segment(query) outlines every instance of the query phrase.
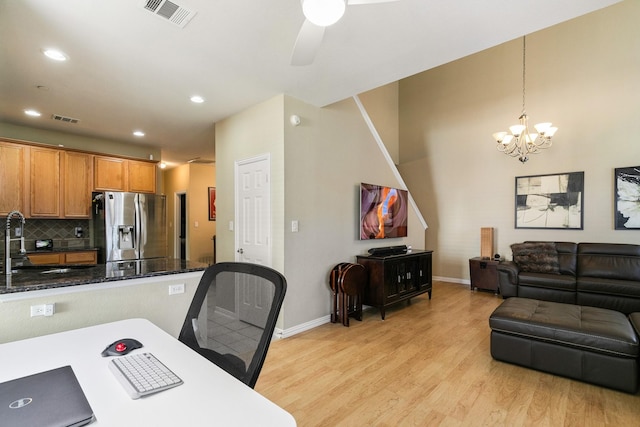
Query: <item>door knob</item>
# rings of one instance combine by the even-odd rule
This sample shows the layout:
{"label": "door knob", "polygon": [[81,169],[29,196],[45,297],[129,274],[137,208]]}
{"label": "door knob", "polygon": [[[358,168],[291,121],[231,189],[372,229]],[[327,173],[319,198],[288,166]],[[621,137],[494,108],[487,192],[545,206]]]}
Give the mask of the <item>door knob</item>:
{"label": "door knob", "polygon": [[241,248],[237,250],[237,253],[242,254],[244,253],[243,249]]}

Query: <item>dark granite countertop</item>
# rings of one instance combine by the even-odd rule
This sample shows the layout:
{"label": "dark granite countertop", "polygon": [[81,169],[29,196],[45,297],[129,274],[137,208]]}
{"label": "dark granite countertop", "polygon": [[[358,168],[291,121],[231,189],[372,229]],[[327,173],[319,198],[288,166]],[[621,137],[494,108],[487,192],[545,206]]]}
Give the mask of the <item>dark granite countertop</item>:
{"label": "dark granite countertop", "polygon": [[94,265],[43,265],[19,267],[10,276],[6,276],[3,272],[0,278],[0,294],[12,293],[107,282],[122,280],[192,272],[205,270],[207,265],[199,262],[183,261],[171,258],[162,258],[149,260],[116,262]]}
{"label": "dark granite countertop", "polygon": [[26,255],[37,254],[57,253],[64,252],[82,252],[93,251],[97,251],[100,249],[93,247],[56,247],[49,250],[27,250]]}

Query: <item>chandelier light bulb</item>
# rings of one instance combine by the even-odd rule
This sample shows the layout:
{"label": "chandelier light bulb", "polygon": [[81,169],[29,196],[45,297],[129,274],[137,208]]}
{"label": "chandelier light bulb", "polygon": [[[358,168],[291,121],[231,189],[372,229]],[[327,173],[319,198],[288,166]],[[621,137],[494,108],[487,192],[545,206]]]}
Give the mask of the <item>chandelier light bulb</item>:
{"label": "chandelier light bulb", "polygon": [[345,0],[304,0],[302,6],[303,12],[307,20],[318,26],[325,27],[335,24],[344,14],[346,7]]}
{"label": "chandelier light bulb", "polygon": [[525,126],[523,125],[514,125],[509,128],[511,132],[515,137],[519,137],[522,133],[523,130],[524,132]]}
{"label": "chandelier light bulb", "polygon": [[550,122],[546,122],[544,123],[540,123],[535,125],[534,127],[538,133],[544,135],[547,130],[551,127],[551,123]]}

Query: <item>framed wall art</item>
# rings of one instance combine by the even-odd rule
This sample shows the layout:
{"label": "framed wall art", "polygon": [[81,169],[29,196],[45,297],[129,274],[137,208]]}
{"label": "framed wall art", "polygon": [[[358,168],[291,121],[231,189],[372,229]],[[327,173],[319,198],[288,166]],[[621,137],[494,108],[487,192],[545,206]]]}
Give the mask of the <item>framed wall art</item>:
{"label": "framed wall art", "polygon": [[622,230],[640,229],[640,166],[632,167],[616,168],[614,175],[615,186],[614,207],[614,214],[615,230]]}
{"label": "framed wall art", "polygon": [[215,221],[216,219],[216,208],[215,204],[216,194],[216,187],[208,187],[208,205],[209,217],[209,221]]}
{"label": "framed wall art", "polygon": [[573,172],[556,174],[515,177],[515,228],[540,229],[583,229],[583,216],[584,172]]}

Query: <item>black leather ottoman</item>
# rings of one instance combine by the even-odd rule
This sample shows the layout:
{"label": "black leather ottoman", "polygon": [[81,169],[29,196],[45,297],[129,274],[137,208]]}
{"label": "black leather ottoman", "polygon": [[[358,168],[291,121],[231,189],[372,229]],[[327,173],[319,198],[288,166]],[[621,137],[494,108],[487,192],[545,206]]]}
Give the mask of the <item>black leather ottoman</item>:
{"label": "black leather ottoman", "polygon": [[599,308],[513,297],[505,300],[491,315],[489,321],[491,329],[491,355],[495,359],[631,393],[636,393],[638,386],[638,357],[640,353],[639,341],[634,326],[640,327],[640,314],[634,313],[629,318],[621,312]]}

